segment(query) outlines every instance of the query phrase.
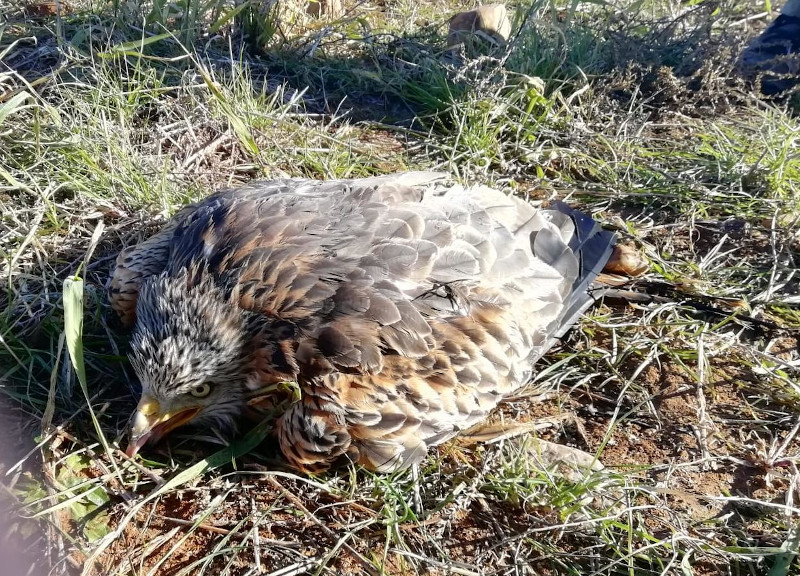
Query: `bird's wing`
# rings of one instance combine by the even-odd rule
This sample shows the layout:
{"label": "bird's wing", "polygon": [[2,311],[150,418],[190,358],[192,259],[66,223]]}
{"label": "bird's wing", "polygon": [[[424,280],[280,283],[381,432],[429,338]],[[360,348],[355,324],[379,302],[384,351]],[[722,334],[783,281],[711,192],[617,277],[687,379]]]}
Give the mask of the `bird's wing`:
{"label": "bird's wing", "polygon": [[392,469],[417,461],[432,446],[481,420],[505,394],[529,380],[533,362],[546,351],[570,310],[583,307],[588,270],[594,271],[612,241],[565,210],[539,211],[523,201],[488,188],[439,187],[439,174],[416,173],[364,180],[322,182],[294,180],[262,182],[208,198],[177,224],[169,237],[167,259],[160,264],[166,274],[210,275],[226,295],[259,320],[252,324],[253,388],[279,377],[299,380],[304,397],[279,422],[283,450],[295,464],[308,468],[345,452],[371,468]]}
{"label": "bird's wing", "polygon": [[[549,211],[539,211],[522,201],[490,189],[452,187],[443,194],[401,194],[388,199],[376,190],[368,193],[356,185],[328,205],[325,196],[317,196],[311,204],[324,207],[315,211],[292,200],[288,205],[269,203],[271,218],[259,217],[263,231],[247,236],[248,249],[216,269],[244,308],[292,322],[294,347],[269,345],[271,326],[264,334],[265,347],[272,350],[265,365],[295,366],[303,387],[303,399],[280,420],[279,433],[284,453],[297,466],[312,471],[343,454],[373,469],[390,470],[419,461],[431,447],[483,419],[504,395],[528,381],[534,363],[553,343],[556,331],[589,301],[585,290],[609,253],[613,238],[590,220],[560,205]],[[253,206],[232,212],[254,213]]]}
{"label": "bird's wing", "polygon": [[[348,453],[362,465],[385,472],[420,462],[430,448],[484,419],[504,396],[529,380],[534,364],[589,304],[588,288],[609,257],[615,236],[603,230],[592,219],[561,204],[540,212],[524,202],[489,189],[454,190],[430,202],[446,211],[453,235],[470,245],[461,249],[476,259],[471,268],[462,268],[450,286],[455,290],[445,294],[424,292],[416,301],[432,329],[430,350],[416,359],[401,355],[386,356],[381,373],[355,379],[342,374],[338,382],[346,401],[351,443]],[[457,243],[439,245],[438,258]],[[435,258],[430,277],[441,273]],[[453,273],[452,269],[444,269],[445,276]],[[462,255],[459,262],[469,261]]]}
{"label": "bird's wing", "polygon": [[[401,174],[350,181],[278,180],[267,182],[256,182],[240,188],[221,191],[198,203],[187,206],[174,216],[161,231],[145,241],[121,250],[109,283],[109,302],[125,325],[133,325],[140,286],[149,277],[167,271],[171,273],[198,263],[220,270],[230,270],[250,250],[258,251],[248,259],[252,262],[264,255],[264,248],[284,233],[296,235],[311,214],[332,214],[347,208],[349,202],[365,195],[392,202],[419,199],[421,193],[415,186],[423,185],[430,186],[444,179],[445,175],[433,172],[410,172]],[[286,231],[280,230],[280,221],[289,224],[286,217],[297,218],[297,225]],[[229,272],[225,280],[231,280]]]}

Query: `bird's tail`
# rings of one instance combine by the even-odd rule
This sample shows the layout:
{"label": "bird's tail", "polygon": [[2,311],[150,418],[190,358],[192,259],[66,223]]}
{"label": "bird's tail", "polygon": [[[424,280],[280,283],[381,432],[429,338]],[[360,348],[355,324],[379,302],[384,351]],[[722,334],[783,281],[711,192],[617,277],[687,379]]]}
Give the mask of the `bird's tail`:
{"label": "bird's tail", "polygon": [[581,316],[594,302],[590,290],[611,256],[616,242],[616,235],[604,229],[590,216],[572,208],[561,202],[556,201],[550,204],[546,210],[552,222],[562,229],[574,227],[574,231],[568,242],[569,250],[578,257],[578,269],[568,299],[551,332],[553,340],[560,338],[579,320]]}

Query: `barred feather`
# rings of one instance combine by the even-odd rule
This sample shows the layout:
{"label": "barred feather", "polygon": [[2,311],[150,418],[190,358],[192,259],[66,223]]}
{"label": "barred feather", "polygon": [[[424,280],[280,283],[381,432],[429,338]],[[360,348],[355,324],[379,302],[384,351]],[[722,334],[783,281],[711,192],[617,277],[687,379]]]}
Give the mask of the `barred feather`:
{"label": "barred feather", "polygon": [[[482,420],[503,397],[528,381],[535,362],[591,302],[586,291],[608,258],[614,238],[591,219],[560,204],[541,211],[518,199],[488,188],[446,185],[439,173],[408,173],[362,180],[338,181],[276,180],[223,191],[181,212],[161,233],[120,255],[112,282],[111,303],[127,324],[133,322],[138,310],[170,309],[173,330],[189,336],[185,358],[201,367],[191,381],[210,381],[221,387],[218,398],[251,398],[253,390],[286,379],[298,381],[304,398],[278,419],[277,432],[285,456],[296,468],[318,471],[345,457],[377,470],[393,470],[419,461],[429,449]],[[202,335],[184,300],[190,290],[194,302],[205,291],[215,310],[224,303],[236,318],[220,315],[241,330],[225,348],[227,357],[201,358],[191,352],[215,330],[206,327]],[[149,379],[150,392],[166,399],[186,389],[180,378]],[[161,334],[145,314],[137,320],[135,334]],[[135,358],[135,366],[152,365],[153,358]],[[206,404],[203,413],[214,415],[215,403]],[[227,384],[214,376],[215,372],[227,374]]]}

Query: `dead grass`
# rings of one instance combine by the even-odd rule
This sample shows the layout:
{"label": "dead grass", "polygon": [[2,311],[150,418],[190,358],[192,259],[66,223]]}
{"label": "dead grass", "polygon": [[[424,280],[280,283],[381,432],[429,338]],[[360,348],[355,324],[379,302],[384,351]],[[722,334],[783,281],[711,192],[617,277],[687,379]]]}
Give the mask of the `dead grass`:
{"label": "dead grass", "polygon": [[[473,60],[444,50],[447,2],[352,4],[340,20],[313,21],[283,3],[277,12],[248,4],[235,17],[222,2],[178,3],[163,13],[132,1],[98,7],[62,3],[59,17],[0,1],[0,244],[4,289],[0,295],[2,529],[25,573],[150,575],[353,574],[792,574],[797,571],[800,395],[798,266],[800,203],[800,124],[785,103],[761,101],[732,71],[740,47],[764,25],[763,7],[740,1],[678,4],[657,1],[573,5],[543,1],[519,7],[510,52]],[[103,437],[116,447],[134,403],[135,382],[125,360],[126,338],[107,306],[104,287],[117,250],[147,236],[181,205],[219,187],[275,176],[350,177],[434,166],[466,179],[489,182],[537,201],[558,196],[592,211],[645,252],[654,270],[638,286],[659,298],[638,303],[607,299],[542,362],[535,381],[494,415],[496,421],[536,423],[536,436],[596,455],[606,468],[578,475],[548,468],[530,435],[478,447],[454,442],[433,452],[417,474],[375,475],[351,468],[308,479],[283,470],[275,446],[256,433],[227,447],[187,431],[136,462],[103,447]],[[87,376],[88,404],[64,347],[63,281],[80,270],[85,286],[83,347]],[[100,238],[87,266],[80,268],[97,230]],[[89,403],[101,426],[92,425]]]}

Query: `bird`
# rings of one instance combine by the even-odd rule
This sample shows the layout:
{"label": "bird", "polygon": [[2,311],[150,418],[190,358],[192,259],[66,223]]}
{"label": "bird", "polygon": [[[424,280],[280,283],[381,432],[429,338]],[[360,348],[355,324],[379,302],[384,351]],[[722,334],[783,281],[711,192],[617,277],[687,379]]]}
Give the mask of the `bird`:
{"label": "bird", "polygon": [[282,382],[295,382],[300,395],[275,416],[273,432],[288,466],[313,475],[348,462],[379,472],[393,472],[421,463],[431,448],[482,422],[503,399],[531,381],[535,364],[594,302],[591,291],[614,249],[617,236],[589,216],[557,201],[543,207],[483,185],[460,185],[438,172],[408,172],[350,180],[281,179],[257,182],[218,192],[181,210],[155,235],[120,252],[109,284],[109,304],[131,330],[129,359],[141,386],[141,397],[129,427],[128,457],[186,423],[235,434],[255,398],[271,406],[270,393]]}
{"label": "bird", "polygon": [[757,80],[760,91],[766,96],[782,96],[795,87],[800,79],[800,6],[800,0],[788,0],[775,20],[747,45],[740,56],[737,66],[742,75],[752,80]]}

